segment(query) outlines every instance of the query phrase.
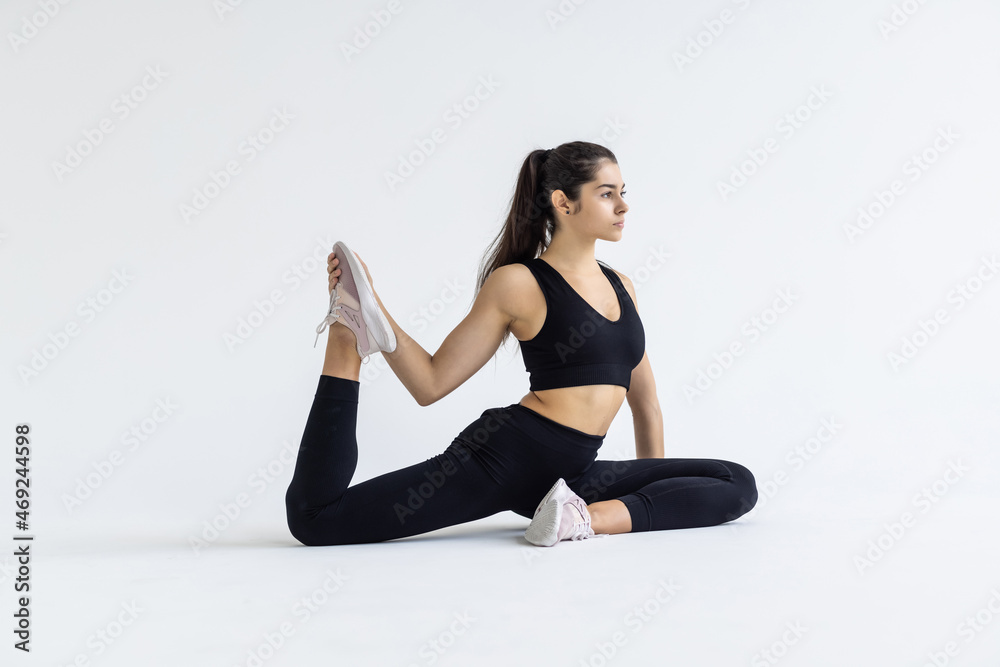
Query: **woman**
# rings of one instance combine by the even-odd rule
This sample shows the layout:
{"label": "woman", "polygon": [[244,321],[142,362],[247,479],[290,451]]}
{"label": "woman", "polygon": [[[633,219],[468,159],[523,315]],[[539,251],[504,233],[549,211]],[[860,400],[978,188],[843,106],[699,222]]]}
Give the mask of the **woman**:
{"label": "woman", "polygon": [[[744,466],[725,460],[663,458],[663,424],[631,280],[595,259],[595,242],[621,240],[627,207],[616,156],[601,145],[572,141],[552,150],[534,150],[522,164],[508,218],[479,277],[473,308],[432,356],[405,333],[382,306],[364,262],[339,241],[328,258],[330,309],[316,334],[329,327],[325,360],[285,501],[291,535],[308,546],[377,542],[414,535],[510,510],[531,520],[524,538],[539,546],[609,534],[717,525],[743,516],[757,501],[754,476]],[[378,351],[420,405],[427,406],[452,392],[480,369],[512,333],[519,340],[531,388],[519,403],[488,409],[462,431],[444,452],[417,464],[349,486],[357,464],[356,422],[362,360]],[[635,424],[637,460],[601,461],[595,459],[611,422],[627,397]]]}

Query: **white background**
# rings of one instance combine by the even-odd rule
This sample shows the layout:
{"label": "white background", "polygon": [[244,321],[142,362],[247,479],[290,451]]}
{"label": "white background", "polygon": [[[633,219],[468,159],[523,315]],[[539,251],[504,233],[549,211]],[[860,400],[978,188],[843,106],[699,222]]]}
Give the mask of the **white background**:
{"label": "white background", "polygon": [[[997,184],[1000,8],[992,2],[686,3],[620,2],[392,3],[241,2],[70,2],[15,0],[0,8],[3,151],[0,157],[0,267],[3,367],[0,390],[7,453],[0,514],[13,537],[14,425],[32,428],[33,653],[2,647],[21,664],[69,664],[80,655],[96,664],[247,664],[266,632],[301,618],[288,611],[338,566],[349,582],[264,664],[431,664],[427,647],[467,608],[479,619],[434,659],[439,664],[649,664],[772,664],[760,656],[797,620],[810,630],[780,654],[782,665],[921,664],[954,640],[950,665],[989,665],[1000,655],[1000,619],[967,639],[958,627],[1000,591],[996,529],[1000,294]],[[285,528],[283,496],[292,472],[278,457],[298,444],[323,362],[312,331],[327,309],[325,268],[313,261],[342,239],[365,260],[392,317],[431,354],[469,310],[480,259],[506,216],[517,172],[527,152],[576,140],[601,142],[617,154],[631,208],[621,242],[597,244],[597,257],[633,278],[664,417],[666,456],[730,459],[747,465],[758,477],[759,508],[727,527],[628,535],[533,552],[520,535],[528,521],[510,513],[403,543],[312,549],[300,548]],[[529,380],[513,338],[477,375],[437,404],[420,409],[378,354],[362,369],[357,482],[434,456],[487,407],[518,402]],[[635,633],[622,618],[672,576],[682,590]],[[89,639],[132,599],[147,610],[100,654]],[[601,459],[635,456],[628,404],[608,432]],[[801,464],[788,455],[816,436],[825,418],[841,426]],[[13,557],[1,571],[4,619],[15,609]],[[190,547],[212,520],[228,525],[203,550]],[[618,629],[630,637],[609,659],[599,649]],[[240,167],[222,189],[209,185],[230,160]],[[219,519],[241,493],[252,501],[232,520]],[[182,210],[208,191],[207,207],[186,220]],[[795,296],[781,314],[769,310],[781,290]],[[737,340],[745,352],[724,365],[716,361]],[[889,530],[908,511],[916,521],[896,537]],[[405,162],[417,165],[394,185],[386,178]],[[250,160],[247,137],[268,141]],[[857,564],[881,540],[877,563]],[[880,213],[862,229],[858,208]],[[268,136],[276,111],[291,119]],[[755,316],[767,322],[751,340]]]}

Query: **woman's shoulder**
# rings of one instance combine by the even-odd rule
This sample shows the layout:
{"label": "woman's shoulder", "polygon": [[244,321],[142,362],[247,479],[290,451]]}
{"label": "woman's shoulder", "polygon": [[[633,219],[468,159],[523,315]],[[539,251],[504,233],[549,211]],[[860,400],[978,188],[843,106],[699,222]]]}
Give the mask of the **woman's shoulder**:
{"label": "woman's shoulder", "polygon": [[632,298],[633,303],[637,303],[637,300],[634,286],[630,278],[625,274],[618,271],[609,265],[602,261],[600,261],[601,264],[615,273],[622,282],[626,290]]}
{"label": "woman's shoulder", "polygon": [[503,292],[513,295],[522,295],[526,292],[537,288],[537,282],[531,269],[524,262],[517,262],[501,266],[491,273],[487,280],[494,282]]}
{"label": "woman's shoulder", "polygon": [[530,269],[524,263],[514,263],[497,267],[485,280],[490,286],[489,292],[490,298],[496,301],[498,306],[516,322],[530,321],[536,318],[538,310],[544,306],[544,296],[539,285]]}

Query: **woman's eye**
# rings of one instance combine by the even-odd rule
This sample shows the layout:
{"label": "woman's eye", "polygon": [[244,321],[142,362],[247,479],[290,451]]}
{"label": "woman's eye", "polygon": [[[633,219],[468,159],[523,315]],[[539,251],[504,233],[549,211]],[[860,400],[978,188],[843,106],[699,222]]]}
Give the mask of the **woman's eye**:
{"label": "woman's eye", "polygon": [[[624,191],[624,189],[621,193],[622,197],[623,196],[625,195],[627,191]],[[610,192],[608,192],[604,194],[607,195],[613,194]],[[602,196],[604,196],[603,194]]]}

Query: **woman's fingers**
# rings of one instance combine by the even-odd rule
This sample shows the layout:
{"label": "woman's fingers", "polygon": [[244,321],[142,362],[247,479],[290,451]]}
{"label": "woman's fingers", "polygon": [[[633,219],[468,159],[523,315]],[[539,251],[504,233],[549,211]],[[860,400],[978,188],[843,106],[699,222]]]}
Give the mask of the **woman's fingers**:
{"label": "woman's fingers", "polygon": [[329,278],[328,282],[330,291],[333,291],[338,281],[341,270],[335,267],[339,264],[339,258],[336,258],[334,253],[332,251],[328,256],[328,265],[327,269],[329,274]]}

